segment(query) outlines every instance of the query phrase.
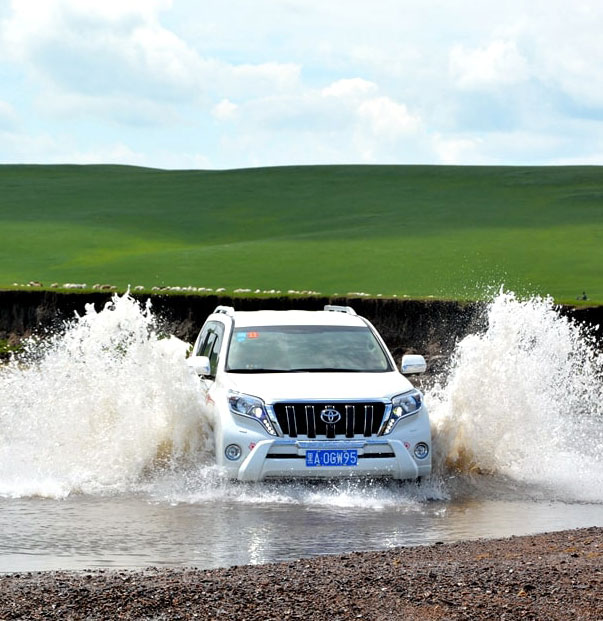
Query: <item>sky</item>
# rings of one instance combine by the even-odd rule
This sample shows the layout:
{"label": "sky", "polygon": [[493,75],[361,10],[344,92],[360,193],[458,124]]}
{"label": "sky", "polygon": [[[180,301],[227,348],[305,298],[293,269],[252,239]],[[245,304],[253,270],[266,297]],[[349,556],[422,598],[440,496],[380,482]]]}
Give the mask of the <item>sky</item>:
{"label": "sky", "polygon": [[117,163],[172,169],[224,169],[263,166],[322,164],[429,164],[514,165],[603,164],[603,4],[602,0],[327,0],[0,0],[0,163]]}

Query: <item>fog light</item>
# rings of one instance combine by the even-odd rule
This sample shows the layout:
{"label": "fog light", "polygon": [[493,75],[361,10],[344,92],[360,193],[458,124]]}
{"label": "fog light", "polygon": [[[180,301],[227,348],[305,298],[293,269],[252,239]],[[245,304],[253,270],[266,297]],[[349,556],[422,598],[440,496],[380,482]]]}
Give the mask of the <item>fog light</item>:
{"label": "fog light", "polygon": [[429,453],[429,446],[425,443],[421,442],[416,445],[415,446],[414,450],[414,454],[417,459],[423,459],[427,457]]}
{"label": "fog light", "polygon": [[229,444],[225,449],[225,455],[228,460],[234,461],[238,460],[241,456],[242,452],[241,447],[236,444]]}

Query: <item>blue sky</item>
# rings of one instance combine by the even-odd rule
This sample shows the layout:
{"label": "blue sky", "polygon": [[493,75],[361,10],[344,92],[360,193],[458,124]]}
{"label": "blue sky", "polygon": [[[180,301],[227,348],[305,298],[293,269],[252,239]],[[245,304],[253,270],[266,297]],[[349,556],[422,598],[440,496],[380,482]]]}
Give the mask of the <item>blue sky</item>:
{"label": "blue sky", "polygon": [[119,163],[168,168],[231,168],[280,165],[349,163],[440,164],[603,164],[603,1],[445,0],[129,0],[0,0],[0,163]]}

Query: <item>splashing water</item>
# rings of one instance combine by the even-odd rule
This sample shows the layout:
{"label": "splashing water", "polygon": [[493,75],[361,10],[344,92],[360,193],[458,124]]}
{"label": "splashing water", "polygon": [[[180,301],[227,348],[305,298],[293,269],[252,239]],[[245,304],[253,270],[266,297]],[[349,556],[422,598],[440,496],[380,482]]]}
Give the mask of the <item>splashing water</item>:
{"label": "splashing water", "polygon": [[440,479],[418,485],[412,481],[406,482],[370,479],[337,479],[321,481],[310,481],[306,480],[266,481],[259,483],[242,483],[226,480],[218,468],[205,466],[190,468],[187,472],[167,473],[156,477],[140,489],[155,501],[181,504],[227,503],[259,506],[264,505],[271,506],[337,509],[358,509],[374,511],[421,508],[427,501],[449,499],[448,493]]}
{"label": "splashing water", "polygon": [[446,484],[449,473],[492,472],[519,482],[545,486],[549,497],[603,502],[603,359],[585,331],[559,315],[550,299],[519,300],[511,293],[500,293],[488,306],[488,329],[482,334],[470,335],[458,344],[447,377],[426,394],[433,423],[435,476],[422,487],[372,486],[368,483],[343,481],[316,488],[300,483],[241,487],[223,481],[215,468],[208,467],[213,454],[211,422],[202,415],[198,380],[183,361],[187,345],[175,338],[159,339],[150,306],[142,308],[130,295],[116,296],[100,313],[87,306],[86,314],[68,323],[61,334],[27,344],[26,353],[0,369],[0,496],[21,497],[34,495],[60,498],[79,491],[87,494],[141,492],[158,501],[194,503],[215,501],[383,508],[450,497]]}
{"label": "splashing water", "polygon": [[29,340],[25,354],[0,370],[0,495],[11,497],[36,495],[61,498],[73,492],[108,493],[127,490],[150,469],[178,467],[188,461],[198,461],[211,450],[209,422],[200,416],[198,379],[190,373],[184,362],[187,345],[175,338],[159,339],[150,307],[142,308],[129,294],[114,297],[100,313],[88,304],[85,315],[66,324],[64,333],[42,341]]}
{"label": "splashing water", "polygon": [[603,502],[603,357],[586,330],[559,314],[550,299],[535,298],[521,302],[514,294],[501,291],[488,306],[488,327],[485,333],[470,335],[458,344],[445,382],[434,387],[428,394],[435,444],[435,466],[437,471],[478,472],[495,473],[519,482],[543,486],[554,496],[569,500]]}

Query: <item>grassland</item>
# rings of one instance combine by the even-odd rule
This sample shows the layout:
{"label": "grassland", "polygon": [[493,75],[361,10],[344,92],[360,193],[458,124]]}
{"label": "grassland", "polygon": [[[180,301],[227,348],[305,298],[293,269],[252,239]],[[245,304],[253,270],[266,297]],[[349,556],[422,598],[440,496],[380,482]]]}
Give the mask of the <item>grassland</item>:
{"label": "grassland", "polygon": [[603,167],[491,167],[347,166],[274,168],[227,171],[171,171],[113,166],[0,166],[0,288],[35,280],[47,286],[52,282],[107,283],[123,287],[140,284],[148,288],[165,285],[235,288],[318,291],[324,294],[359,292],[375,294],[471,299],[482,297],[486,288],[503,284],[523,294],[549,294],[559,301],[573,301],[585,290],[590,300],[603,304]]}

